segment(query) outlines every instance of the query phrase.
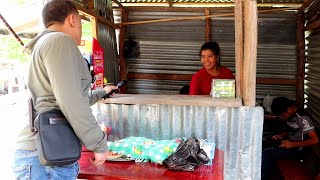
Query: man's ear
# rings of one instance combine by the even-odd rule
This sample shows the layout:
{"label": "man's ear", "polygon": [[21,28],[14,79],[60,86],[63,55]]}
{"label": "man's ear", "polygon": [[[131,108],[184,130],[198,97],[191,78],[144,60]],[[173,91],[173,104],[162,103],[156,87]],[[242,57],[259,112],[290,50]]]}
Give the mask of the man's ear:
{"label": "man's ear", "polygon": [[74,14],[71,14],[67,16],[66,21],[67,22],[69,26],[74,27],[75,27],[75,18]]}

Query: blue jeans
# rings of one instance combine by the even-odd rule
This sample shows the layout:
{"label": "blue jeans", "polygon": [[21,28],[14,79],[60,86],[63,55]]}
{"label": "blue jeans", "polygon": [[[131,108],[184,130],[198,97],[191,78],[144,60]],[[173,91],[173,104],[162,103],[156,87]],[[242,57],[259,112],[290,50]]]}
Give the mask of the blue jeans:
{"label": "blue jeans", "polygon": [[14,171],[15,178],[19,180],[44,180],[48,179],[53,180],[74,180],[77,178],[79,171],[79,167],[78,162],[75,163],[70,165],[64,166],[44,166],[40,164],[38,156],[38,152],[33,150],[16,150],[14,157],[13,171]]}

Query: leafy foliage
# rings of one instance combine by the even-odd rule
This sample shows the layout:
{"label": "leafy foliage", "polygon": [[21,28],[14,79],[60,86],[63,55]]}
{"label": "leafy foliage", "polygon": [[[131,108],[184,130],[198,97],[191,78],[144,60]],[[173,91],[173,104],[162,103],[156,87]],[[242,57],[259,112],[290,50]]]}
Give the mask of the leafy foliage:
{"label": "leafy foliage", "polygon": [[[21,63],[25,63],[30,61],[29,55],[28,54],[23,52],[23,49],[19,42],[11,35],[0,35],[0,60],[12,61],[16,61]],[[84,22],[82,26],[83,36],[84,37],[92,37],[92,26],[90,22]],[[26,44],[32,40],[30,39],[25,39],[23,38],[21,39],[24,44]]]}
{"label": "leafy foliage", "polygon": [[[23,49],[19,42],[11,35],[0,35],[0,59],[10,61],[18,61],[22,63],[28,62],[30,60],[28,54],[23,52]],[[26,44],[31,40],[29,39],[21,39],[25,45]]]}

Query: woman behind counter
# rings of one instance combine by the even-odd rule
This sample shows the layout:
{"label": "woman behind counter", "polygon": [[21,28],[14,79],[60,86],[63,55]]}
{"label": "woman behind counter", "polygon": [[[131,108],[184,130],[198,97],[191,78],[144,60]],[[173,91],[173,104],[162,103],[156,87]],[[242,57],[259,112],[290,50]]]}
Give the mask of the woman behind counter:
{"label": "woman behind counter", "polygon": [[221,66],[220,65],[220,48],[217,42],[207,42],[202,45],[202,46],[200,50],[200,54],[201,62],[202,63],[204,67],[196,73],[193,76],[190,83],[190,89],[189,94],[192,95],[210,95],[212,78],[213,79],[234,79],[234,77],[232,73],[227,67]]}

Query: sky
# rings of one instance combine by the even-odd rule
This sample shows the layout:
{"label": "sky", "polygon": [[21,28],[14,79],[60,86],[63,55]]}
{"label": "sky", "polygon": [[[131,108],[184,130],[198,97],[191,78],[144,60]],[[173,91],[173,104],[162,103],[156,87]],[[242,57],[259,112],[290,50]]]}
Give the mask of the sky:
{"label": "sky", "polygon": [[[19,27],[19,29],[16,29],[23,32],[36,31],[35,29],[37,29],[41,28],[41,24],[39,20],[41,16],[42,1],[40,0],[0,0],[0,12],[10,26],[15,30],[15,28]],[[39,22],[37,23],[30,28],[31,26],[27,26],[27,24],[37,20]],[[0,20],[0,29],[6,29],[5,25]]]}

